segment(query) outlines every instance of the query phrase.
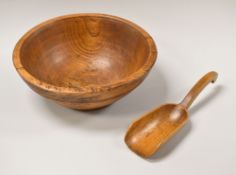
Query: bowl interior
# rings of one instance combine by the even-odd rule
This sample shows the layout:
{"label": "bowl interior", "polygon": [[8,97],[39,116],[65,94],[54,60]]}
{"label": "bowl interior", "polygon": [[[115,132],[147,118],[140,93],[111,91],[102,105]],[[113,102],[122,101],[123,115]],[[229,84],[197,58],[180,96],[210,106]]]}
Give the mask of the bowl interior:
{"label": "bowl interior", "polygon": [[112,84],[131,75],[141,68],[147,60],[150,49],[146,39],[141,32],[124,22],[111,18],[92,16],[76,16],[78,17],[65,18],[47,23],[42,25],[29,35],[22,45],[20,52],[20,57],[23,67],[32,75],[38,79],[47,83],[62,87],[67,86],[75,87]]}

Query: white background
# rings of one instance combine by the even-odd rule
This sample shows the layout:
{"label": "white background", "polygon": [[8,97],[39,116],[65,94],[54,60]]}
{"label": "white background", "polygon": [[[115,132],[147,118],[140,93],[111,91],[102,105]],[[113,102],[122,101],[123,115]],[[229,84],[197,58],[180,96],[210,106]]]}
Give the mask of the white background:
{"label": "white background", "polygon": [[[235,87],[236,83],[236,0],[208,1],[174,1],[146,0],[138,1],[116,0],[97,1],[67,0],[0,0],[0,175],[85,175],[89,174],[104,175],[118,174],[153,175],[187,174],[196,175],[223,175],[236,175],[236,109],[235,105],[236,95]],[[159,56],[155,66],[145,81],[135,90],[127,96],[109,107],[102,110],[90,112],[81,112],[63,108],[39,96],[30,90],[18,76],[12,64],[12,51],[17,40],[28,30],[42,21],[61,15],[81,12],[99,12],[119,16],[130,20],[138,24],[151,34],[158,46]],[[191,107],[190,112],[190,119],[186,126],[172,139],[150,160],[142,159],[130,151],[123,142],[123,138],[128,126],[133,120],[155,107],[167,102],[179,102],[197,79],[210,70],[215,70],[220,74],[216,84],[208,86]]]}

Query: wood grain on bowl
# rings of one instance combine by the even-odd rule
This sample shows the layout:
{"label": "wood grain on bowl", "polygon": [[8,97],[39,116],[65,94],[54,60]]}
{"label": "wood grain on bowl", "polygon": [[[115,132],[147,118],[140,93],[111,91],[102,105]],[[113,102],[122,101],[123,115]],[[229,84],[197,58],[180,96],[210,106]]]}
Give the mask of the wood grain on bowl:
{"label": "wood grain on bowl", "polygon": [[155,44],[150,35],[138,26],[131,22],[121,18],[102,14],[75,14],[55,18],[38,25],[25,34],[16,45],[13,56],[14,64],[19,74],[30,87],[39,94],[56,102],[67,107],[84,110],[94,109],[106,106],[112,103],[131,91],[140,84],[154,64],[157,56],[157,52]]}

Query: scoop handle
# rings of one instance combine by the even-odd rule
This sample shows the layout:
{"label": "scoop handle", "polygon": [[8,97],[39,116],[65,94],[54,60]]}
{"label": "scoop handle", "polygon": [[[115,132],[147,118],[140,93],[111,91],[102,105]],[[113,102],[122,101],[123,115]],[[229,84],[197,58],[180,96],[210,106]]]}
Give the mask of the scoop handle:
{"label": "scoop handle", "polygon": [[200,93],[210,82],[214,83],[217,79],[218,75],[218,73],[214,71],[212,71],[208,73],[203,76],[192,88],[181,102],[180,105],[184,106],[187,110],[193,102]]}

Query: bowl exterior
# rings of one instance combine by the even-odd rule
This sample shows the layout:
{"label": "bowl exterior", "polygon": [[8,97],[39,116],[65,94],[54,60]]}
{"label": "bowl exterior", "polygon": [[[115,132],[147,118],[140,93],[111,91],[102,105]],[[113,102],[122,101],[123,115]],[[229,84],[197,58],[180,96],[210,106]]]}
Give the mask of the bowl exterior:
{"label": "bowl exterior", "polygon": [[102,108],[107,106],[113,103],[121,98],[137,87],[144,79],[146,76],[145,74],[143,77],[128,84],[125,84],[121,86],[115,88],[107,89],[101,92],[96,92],[80,95],[82,94],[78,94],[74,93],[73,94],[60,92],[54,92],[43,89],[36,86],[30,82],[24,80],[31,89],[40,95],[57,103],[65,107],[80,110],[92,110]]}

